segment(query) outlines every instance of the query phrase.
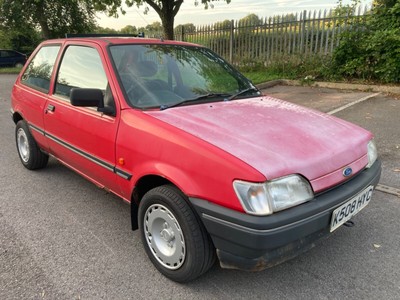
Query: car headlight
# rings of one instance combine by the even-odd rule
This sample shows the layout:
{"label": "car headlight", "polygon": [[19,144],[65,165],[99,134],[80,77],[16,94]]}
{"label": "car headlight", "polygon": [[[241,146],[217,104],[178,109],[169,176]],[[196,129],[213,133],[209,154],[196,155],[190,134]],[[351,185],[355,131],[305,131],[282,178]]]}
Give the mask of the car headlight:
{"label": "car headlight", "polygon": [[368,159],[368,163],[366,167],[369,168],[373,165],[376,160],[378,156],[378,153],[376,145],[374,141],[375,140],[370,140],[372,141],[369,141],[367,148]]}
{"label": "car headlight", "polygon": [[233,183],[234,188],[243,208],[248,214],[259,215],[269,215],[275,212],[289,208],[311,200],[313,197],[313,192],[311,187],[307,180],[298,175],[292,175],[263,183],[254,183],[237,180]]}

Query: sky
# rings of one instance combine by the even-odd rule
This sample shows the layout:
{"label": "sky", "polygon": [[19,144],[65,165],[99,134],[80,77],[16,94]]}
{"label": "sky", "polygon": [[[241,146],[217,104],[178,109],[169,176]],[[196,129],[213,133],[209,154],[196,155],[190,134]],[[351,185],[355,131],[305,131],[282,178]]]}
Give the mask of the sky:
{"label": "sky", "polygon": [[[196,25],[205,25],[228,19],[238,20],[248,15],[253,13],[261,17],[267,17],[291,13],[299,13],[305,10],[319,10],[330,9],[337,6],[337,0],[231,0],[230,5],[223,1],[213,1],[214,8],[206,10],[201,5],[197,6],[194,5],[195,0],[185,0],[180,10],[175,18],[175,26],[181,24],[192,23]],[[129,8],[124,7],[127,12],[125,15],[120,15],[117,19],[108,17],[104,14],[98,14],[98,24],[102,27],[107,27],[116,29],[120,29],[128,25],[132,25],[139,28],[160,20],[156,12],[150,6],[148,14],[144,14],[144,6],[138,7],[134,6]],[[362,0],[363,5],[370,4],[372,0]],[[344,0],[343,3],[347,4],[351,2],[350,0]]]}

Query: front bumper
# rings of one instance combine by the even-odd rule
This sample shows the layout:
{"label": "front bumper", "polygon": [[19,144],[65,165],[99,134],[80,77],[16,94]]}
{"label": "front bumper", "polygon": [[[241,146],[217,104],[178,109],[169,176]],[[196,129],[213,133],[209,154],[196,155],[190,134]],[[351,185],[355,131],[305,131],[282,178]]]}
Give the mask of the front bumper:
{"label": "front bumper", "polygon": [[191,202],[201,219],[212,239],[222,268],[228,268],[255,271],[262,270],[273,266],[292,258],[314,246],[317,240],[329,236],[331,217],[334,210],[371,184],[375,187],[379,181],[381,173],[381,163],[378,159],[371,168],[364,170],[345,183],[318,195],[312,200],[301,205],[267,216],[254,216],[231,210],[200,199],[190,198]]}

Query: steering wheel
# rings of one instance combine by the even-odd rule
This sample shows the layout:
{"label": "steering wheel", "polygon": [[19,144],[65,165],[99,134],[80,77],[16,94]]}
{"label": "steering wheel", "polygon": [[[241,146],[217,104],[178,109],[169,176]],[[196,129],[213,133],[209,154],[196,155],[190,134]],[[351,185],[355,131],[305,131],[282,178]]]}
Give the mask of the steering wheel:
{"label": "steering wheel", "polygon": [[141,86],[140,81],[137,77],[131,74],[126,73],[119,76],[121,76],[121,80],[124,87],[129,100],[131,103],[135,103],[140,96],[146,94],[145,89]]}

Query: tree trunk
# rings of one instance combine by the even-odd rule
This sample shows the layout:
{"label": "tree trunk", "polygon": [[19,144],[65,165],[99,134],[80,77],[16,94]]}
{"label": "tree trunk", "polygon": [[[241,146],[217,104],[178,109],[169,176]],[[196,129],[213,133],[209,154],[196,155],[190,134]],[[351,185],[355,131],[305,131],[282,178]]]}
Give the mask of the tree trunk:
{"label": "tree trunk", "polygon": [[164,33],[164,38],[170,40],[174,40],[174,21],[172,17],[172,19],[168,18],[165,19],[167,20],[162,20],[163,29]]}
{"label": "tree trunk", "polygon": [[40,25],[42,38],[47,40],[51,38],[51,35],[47,19],[44,13],[45,9],[45,1],[41,0],[42,1],[36,1],[33,8],[34,10],[34,14],[39,24]]}
{"label": "tree trunk", "polygon": [[164,38],[170,40],[174,40],[174,15],[173,8],[174,8],[172,4],[171,4],[163,6],[160,16],[162,22],[164,34]]}
{"label": "tree trunk", "polygon": [[50,34],[50,30],[46,20],[44,20],[40,19],[39,22],[41,29],[41,34],[44,40],[45,38],[46,40],[51,38]]}

